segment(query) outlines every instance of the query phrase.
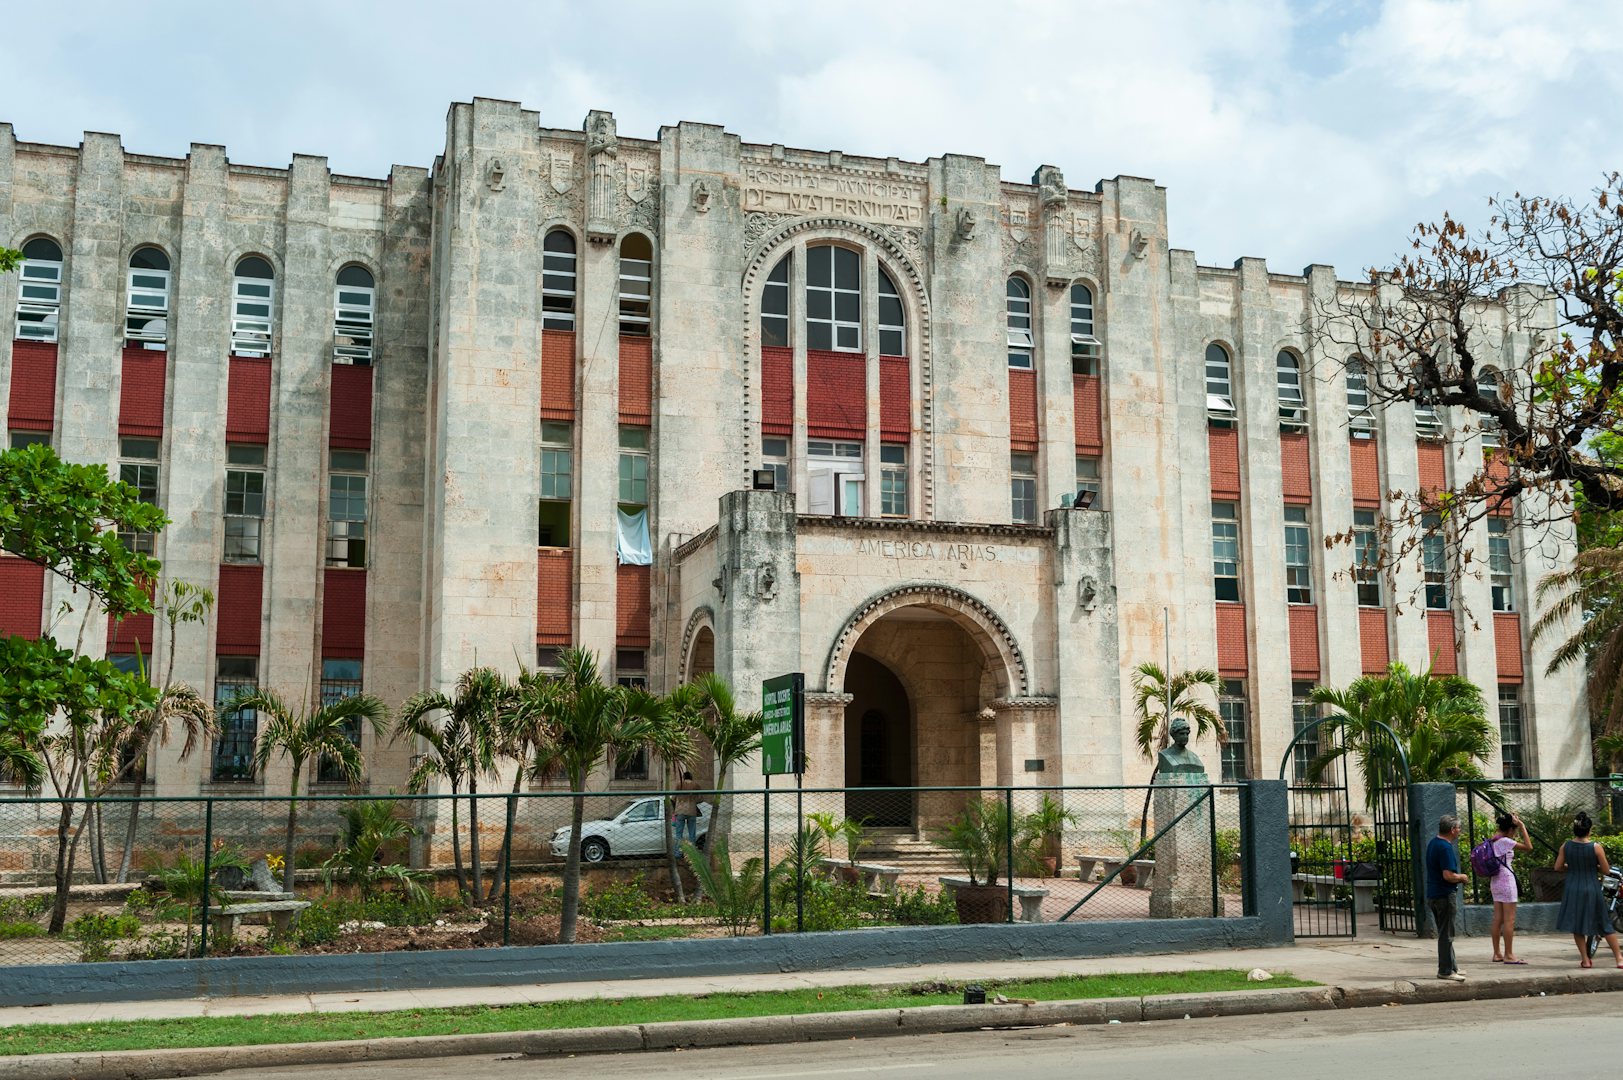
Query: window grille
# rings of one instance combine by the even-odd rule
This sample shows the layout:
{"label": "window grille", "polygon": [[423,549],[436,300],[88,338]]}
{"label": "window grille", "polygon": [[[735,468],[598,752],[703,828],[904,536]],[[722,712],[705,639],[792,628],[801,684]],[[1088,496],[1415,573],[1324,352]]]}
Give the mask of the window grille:
{"label": "window grille", "polygon": [[1022,278],[1012,276],[1006,281],[1006,333],[1008,352],[1008,364],[1010,368],[1029,370],[1033,368],[1034,337],[1029,287]]}
{"label": "window grille", "polygon": [[639,234],[633,234],[626,237],[621,246],[619,274],[619,333],[624,336],[649,336],[651,331],[652,269],[652,245],[647,238]]}
{"label": "window grille", "polygon": [[575,330],[575,303],[577,287],[576,266],[576,242],[566,230],[554,229],[545,236],[543,248],[543,264],[542,299],[544,328],[571,331]]}
{"label": "window grille", "polygon": [[1211,506],[1212,514],[1212,544],[1215,599],[1219,601],[1237,601],[1241,600],[1240,583],[1240,561],[1239,526],[1236,504],[1227,502],[1213,502]]}
{"label": "window grille", "polygon": [[375,282],[372,274],[363,267],[352,265],[342,269],[338,275],[335,290],[334,363],[368,367],[373,363],[376,302]]}
{"label": "window grille", "polygon": [[[220,733],[215,742],[211,773],[213,782],[251,782],[254,778],[254,760],[257,735],[257,714],[253,709],[219,713]],[[215,689],[215,702],[218,709],[237,695],[257,689],[258,657],[218,657]]]}
{"label": "window grille", "polygon": [[331,450],[330,459],[327,566],[364,568],[366,564],[367,530],[367,483],[368,455],[365,451]]}
{"label": "window grille", "polygon": [[1242,680],[1224,680],[1219,698],[1219,716],[1228,738],[1221,750],[1221,773],[1223,783],[1250,780],[1249,755],[1249,721],[1245,687]]}
{"label": "window grille", "polygon": [[127,272],[125,340],[153,350],[165,350],[167,342],[167,329],[169,317],[170,262],[166,254],[157,248],[148,246],[137,249],[132,255]]}
{"label": "window grille", "polygon": [[56,242],[46,237],[38,237],[27,242],[22,249],[24,261],[19,269],[18,300],[15,339],[56,343],[58,336],[63,274],[62,250]]}
{"label": "window grille", "polygon": [[[1310,682],[1296,681],[1292,683],[1292,710],[1293,736],[1300,736],[1319,720],[1322,714],[1321,707],[1309,698],[1315,686]],[[1310,764],[1320,753],[1319,729],[1314,729],[1313,733],[1294,742],[1292,751],[1294,780],[1299,783],[1310,782]]]}
{"label": "window grille", "polygon": [[1285,552],[1285,562],[1287,593],[1287,602],[1293,604],[1311,604],[1313,600],[1311,556],[1311,532],[1308,517],[1308,507],[1300,505],[1288,505],[1284,508]]}
{"label": "window grille", "polygon": [[[363,661],[359,659],[344,659],[328,658],[322,660],[322,673],[320,685],[320,696],[324,708],[347,698],[357,696],[363,691]],[[349,779],[335,760],[324,755],[317,765],[317,781],[324,783],[347,783]],[[359,718],[343,722],[343,734],[357,747],[362,746],[363,730]]]}
{"label": "window grille", "polygon": [[855,250],[829,245],[819,245],[807,249],[807,346],[814,350],[860,351],[861,347],[861,280],[860,257]]}
{"label": "window grille", "polygon": [[1099,362],[1102,346],[1094,331],[1094,304],[1092,291],[1085,284],[1077,283],[1070,287],[1070,323],[1072,366],[1073,374],[1095,376],[1099,374]]}
{"label": "window grille", "polygon": [[1525,779],[1529,775],[1526,751],[1523,710],[1520,698],[1520,686],[1515,684],[1500,684],[1498,688],[1498,699],[1502,777],[1507,780]]}
{"label": "window grille", "polygon": [[240,356],[265,357],[270,354],[272,343],[274,292],[274,273],[268,261],[256,256],[249,256],[238,262],[233,283],[233,298],[231,351]]}

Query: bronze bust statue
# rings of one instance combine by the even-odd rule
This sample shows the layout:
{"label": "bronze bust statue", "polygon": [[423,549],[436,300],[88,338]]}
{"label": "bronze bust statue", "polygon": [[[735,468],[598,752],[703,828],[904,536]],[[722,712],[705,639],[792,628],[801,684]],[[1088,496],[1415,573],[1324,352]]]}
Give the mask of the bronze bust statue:
{"label": "bronze bust statue", "polygon": [[1158,753],[1156,779],[1161,782],[1176,783],[1206,783],[1208,779],[1200,757],[1188,747],[1192,727],[1188,720],[1179,716],[1171,722],[1170,731],[1173,743]]}

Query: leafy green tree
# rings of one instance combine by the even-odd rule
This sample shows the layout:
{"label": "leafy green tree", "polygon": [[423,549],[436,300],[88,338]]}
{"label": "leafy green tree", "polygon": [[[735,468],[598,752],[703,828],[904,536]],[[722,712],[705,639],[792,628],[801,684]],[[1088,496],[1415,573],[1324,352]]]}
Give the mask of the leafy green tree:
{"label": "leafy green tree", "polygon": [[20,266],[23,260],[23,255],[21,251],[0,246],[0,273],[10,272]]}
{"label": "leafy green tree", "polygon": [[1393,775],[1396,753],[1382,726],[1389,728],[1405,754],[1411,782],[1448,782],[1486,779],[1482,764],[1493,751],[1496,735],[1487,717],[1482,693],[1477,686],[1459,675],[1434,676],[1431,670],[1413,672],[1405,665],[1394,661],[1385,674],[1361,676],[1343,689],[1315,687],[1310,700],[1333,711],[1320,730],[1342,735],[1308,765],[1308,777],[1317,779],[1331,763],[1349,753],[1357,760],[1366,795],[1372,799],[1383,778]]}
{"label": "leafy green tree", "polygon": [[378,738],[384,735],[388,709],[373,695],[363,694],[342,698],[319,707],[295,710],[274,690],[260,688],[237,695],[221,707],[223,712],[257,710],[262,721],[255,751],[255,770],[262,775],[274,754],[289,761],[291,777],[284,851],[284,892],[295,892],[295,853],[299,790],[306,767],[324,759],[331,762],[352,784],[361,778],[364,763],[359,746],[350,739],[350,728],[358,724],[367,724]]}

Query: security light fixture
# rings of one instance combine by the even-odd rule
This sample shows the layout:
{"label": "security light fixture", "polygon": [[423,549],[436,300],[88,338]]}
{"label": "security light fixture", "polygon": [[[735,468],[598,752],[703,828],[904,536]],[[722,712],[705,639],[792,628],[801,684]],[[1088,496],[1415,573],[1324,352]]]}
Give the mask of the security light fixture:
{"label": "security light fixture", "polygon": [[773,469],[754,469],[753,474],[753,489],[760,491],[776,491],[776,475]]}

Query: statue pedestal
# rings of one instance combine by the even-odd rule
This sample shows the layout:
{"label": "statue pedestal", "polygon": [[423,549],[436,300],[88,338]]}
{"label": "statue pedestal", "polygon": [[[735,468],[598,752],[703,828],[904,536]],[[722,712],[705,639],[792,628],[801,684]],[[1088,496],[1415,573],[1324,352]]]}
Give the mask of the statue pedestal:
{"label": "statue pedestal", "polygon": [[1185,774],[1177,777],[1180,786],[1158,788],[1153,795],[1153,816],[1157,829],[1172,821],[1199,799],[1201,803],[1155,842],[1155,872],[1152,881],[1149,911],[1152,918],[1212,917],[1212,881],[1211,800],[1206,797],[1210,789],[1205,774]]}

